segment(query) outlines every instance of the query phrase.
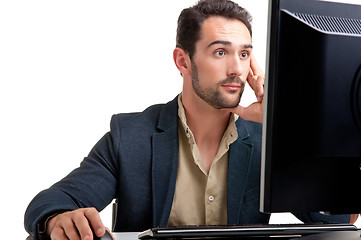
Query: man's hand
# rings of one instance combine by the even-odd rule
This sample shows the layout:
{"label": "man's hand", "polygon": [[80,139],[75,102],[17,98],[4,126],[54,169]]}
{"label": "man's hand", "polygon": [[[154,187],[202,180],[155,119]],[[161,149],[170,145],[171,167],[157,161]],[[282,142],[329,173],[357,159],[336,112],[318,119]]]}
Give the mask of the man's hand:
{"label": "man's hand", "polygon": [[247,107],[238,106],[234,108],[227,109],[227,110],[236,114],[246,120],[251,121],[262,123],[263,119],[263,102],[255,102],[253,103]]}
{"label": "man's hand", "polygon": [[251,59],[250,64],[251,71],[250,71],[248,76],[247,81],[255,93],[255,94],[259,103],[263,101],[264,93],[264,82],[265,78],[264,73],[260,67],[259,66],[253,54],[251,54],[250,59]]}
{"label": "man's hand", "polygon": [[255,93],[258,101],[254,103],[247,107],[238,106],[234,108],[227,109],[223,109],[236,114],[246,120],[258,122],[262,123],[263,119],[263,108],[264,86],[264,82],[265,78],[262,70],[259,66],[252,53],[250,64],[251,70],[248,76],[247,81]]}
{"label": "man's hand", "polygon": [[98,211],[94,208],[82,208],[72,211],[70,211],[59,214],[52,218],[48,221],[46,231],[47,235],[51,237],[51,239],[56,240],[93,240],[93,230],[95,235],[99,237],[104,236],[106,229],[102,222]]}
{"label": "man's hand", "polygon": [[351,214],[350,221],[351,224],[353,224],[357,221],[359,214]]}

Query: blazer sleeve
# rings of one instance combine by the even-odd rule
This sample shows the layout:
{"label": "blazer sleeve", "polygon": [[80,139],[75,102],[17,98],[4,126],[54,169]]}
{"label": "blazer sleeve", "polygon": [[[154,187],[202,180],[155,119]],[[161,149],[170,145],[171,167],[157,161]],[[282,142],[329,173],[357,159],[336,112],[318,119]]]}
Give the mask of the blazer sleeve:
{"label": "blazer sleeve", "polygon": [[116,136],[117,129],[106,134],[94,147],[86,158],[81,162],[80,167],[74,170],[67,176],[49,188],[36,195],[29,205],[25,213],[24,220],[25,230],[35,239],[39,239],[39,229],[43,227],[40,224],[44,222],[46,218],[55,213],[63,212],[69,210],[74,210],[79,208],[94,207],[99,211],[106,207],[116,196],[117,182],[117,151],[119,144]]}

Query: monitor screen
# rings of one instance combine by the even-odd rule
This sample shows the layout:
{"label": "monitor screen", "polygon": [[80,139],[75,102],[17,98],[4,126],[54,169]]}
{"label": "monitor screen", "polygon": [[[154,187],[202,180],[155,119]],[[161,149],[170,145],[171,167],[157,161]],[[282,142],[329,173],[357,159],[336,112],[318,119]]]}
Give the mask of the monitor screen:
{"label": "monitor screen", "polygon": [[291,212],[322,211],[334,213],[357,213],[361,211],[361,6],[314,0],[269,0],[269,17],[264,112],[260,211],[265,212]]}

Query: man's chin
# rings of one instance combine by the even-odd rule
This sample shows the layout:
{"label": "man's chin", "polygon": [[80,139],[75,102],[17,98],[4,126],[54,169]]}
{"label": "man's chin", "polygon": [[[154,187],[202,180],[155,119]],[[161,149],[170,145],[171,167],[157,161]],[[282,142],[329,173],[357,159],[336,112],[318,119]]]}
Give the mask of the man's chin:
{"label": "man's chin", "polygon": [[232,109],[237,107],[238,106],[240,105],[238,104],[235,105],[223,108],[226,109]]}
{"label": "man's chin", "polygon": [[238,106],[240,104],[235,104],[237,105],[227,106],[216,108],[219,109],[232,109]]}
{"label": "man's chin", "polygon": [[[211,98],[206,98],[208,99],[203,98],[203,100],[209,104],[211,106],[216,109],[231,109],[236,107],[239,105],[241,98],[241,96],[233,95],[229,96],[225,95],[218,94],[220,95],[215,96]],[[199,94],[197,95],[200,97],[201,97]]]}
{"label": "man's chin", "polygon": [[232,96],[224,96],[223,101],[218,105],[220,106],[219,109],[231,109],[236,107],[240,104],[241,98],[243,94],[243,90],[242,89],[241,93],[236,94],[232,94]]}
{"label": "man's chin", "polygon": [[229,109],[237,107],[240,103],[241,98],[239,97],[235,98],[237,99],[232,98],[234,99],[231,99],[223,104],[222,108],[227,109]]}
{"label": "man's chin", "polygon": [[224,103],[217,106],[213,106],[214,108],[219,109],[232,109],[238,106],[240,102],[239,100],[238,102],[234,103]]}

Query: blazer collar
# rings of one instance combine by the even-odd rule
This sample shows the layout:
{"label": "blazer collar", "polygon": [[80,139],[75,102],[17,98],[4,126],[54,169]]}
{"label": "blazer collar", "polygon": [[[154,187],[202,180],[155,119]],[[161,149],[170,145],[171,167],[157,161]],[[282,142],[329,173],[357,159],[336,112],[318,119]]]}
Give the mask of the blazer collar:
{"label": "blazer collar", "polygon": [[160,132],[168,130],[170,130],[175,127],[177,128],[178,118],[178,96],[171,101],[164,105],[164,106],[160,113],[157,127]]}

